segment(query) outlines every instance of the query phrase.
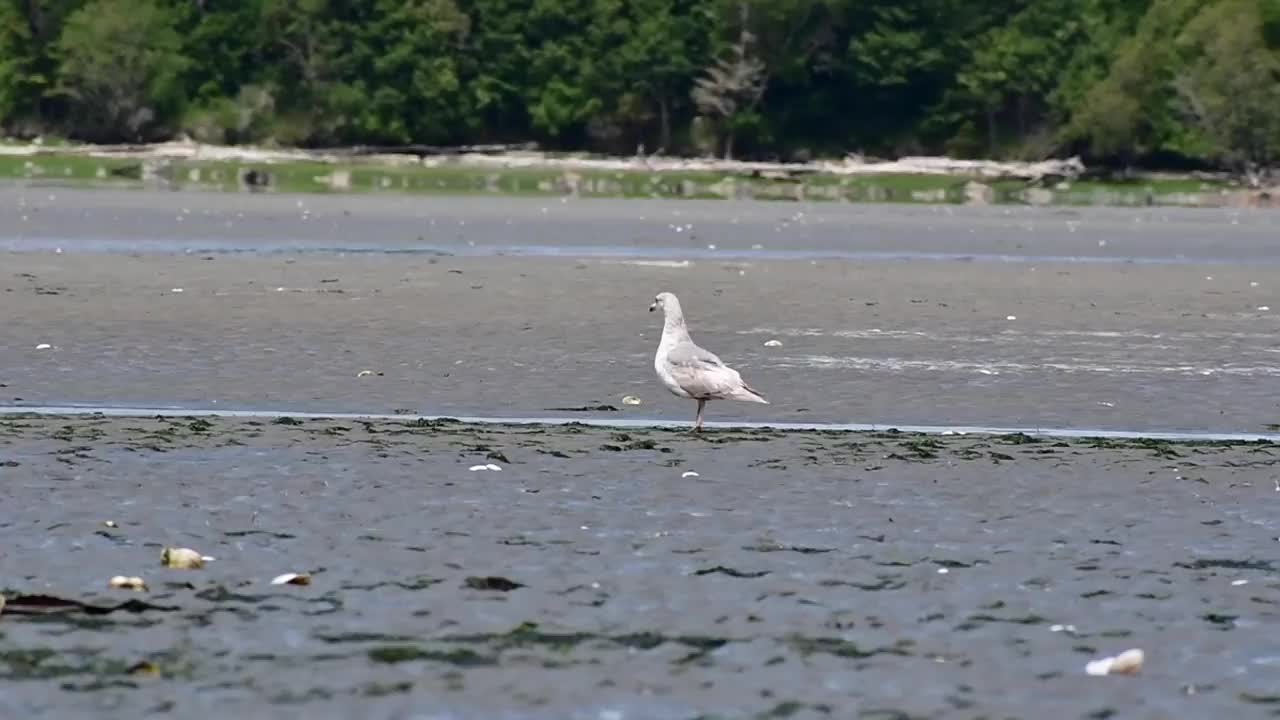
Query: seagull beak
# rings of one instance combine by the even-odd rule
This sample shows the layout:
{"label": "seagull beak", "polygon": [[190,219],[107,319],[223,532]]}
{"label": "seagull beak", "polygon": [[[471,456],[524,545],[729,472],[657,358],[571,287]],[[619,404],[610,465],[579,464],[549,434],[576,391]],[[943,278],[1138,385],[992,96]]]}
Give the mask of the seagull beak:
{"label": "seagull beak", "polygon": [[650,304],[649,309],[650,313],[656,310],[657,306],[657,302],[655,300],[654,302]]}

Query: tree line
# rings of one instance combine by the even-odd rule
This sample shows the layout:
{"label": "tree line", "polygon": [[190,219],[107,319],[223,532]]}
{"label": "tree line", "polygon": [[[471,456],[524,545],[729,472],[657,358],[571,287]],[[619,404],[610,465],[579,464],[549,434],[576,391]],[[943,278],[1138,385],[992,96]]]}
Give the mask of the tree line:
{"label": "tree line", "polygon": [[11,136],[56,135],[97,142],[151,141],[187,134],[202,141],[302,146],[501,143],[535,141],[546,148],[617,153],[651,152],[790,159],[855,152],[883,156],[942,153],[962,157],[1037,158],[1074,152],[1103,163],[1224,167],[1240,171],[1275,165],[1280,154],[1280,0],[581,0],[0,0],[0,129]]}

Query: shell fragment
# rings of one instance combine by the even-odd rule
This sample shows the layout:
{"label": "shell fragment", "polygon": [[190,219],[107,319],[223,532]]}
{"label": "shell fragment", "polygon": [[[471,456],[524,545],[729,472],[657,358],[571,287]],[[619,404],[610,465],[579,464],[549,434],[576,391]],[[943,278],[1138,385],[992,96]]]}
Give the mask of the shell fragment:
{"label": "shell fragment", "polygon": [[1105,676],[1111,674],[1133,674],[1140,670],[1144,661],[1144,652],[1140,649],[1129,649],[1113,657],[1105,657],[1087,664],[1085,670],[1087,674],[1094,676]]}
{"label": "shell fragment", "polygon": [[166,547],[162,552],[161,563],[170,568],[179,569],[197,569],[202,567],[207,557],[191,549],[187,548]]}

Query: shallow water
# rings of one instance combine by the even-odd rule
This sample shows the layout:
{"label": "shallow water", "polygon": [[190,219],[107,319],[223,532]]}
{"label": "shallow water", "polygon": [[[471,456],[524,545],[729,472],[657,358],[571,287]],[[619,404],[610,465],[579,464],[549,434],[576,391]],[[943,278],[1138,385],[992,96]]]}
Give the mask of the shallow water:
{"label": "shallow water", "polygon": [[[1093,714],[1261,717],[1273,713],[1277,612],[1275,446],[1268,443],[1202,443],[726,430],[705,433],[383,420],[16,417],[0,419],[0,502],[40,511],[6,514],[0,568],[12,604],[0,617],[0,708],[6,717],[193,715],[234,712],[256,717],[498,717],[563,718],[1082,716]],[[16,592],[39,592],[105,607],[135,598],[152,606],[106,613],[31,611],[14,603]],[[1082,671],[1089,659],[1141,647],[1148,663],[1137,677],[1092,678]],[[198,571],[163,570],[158,557],[164,545],[188,546],[216,558]],[[105,588],[113,574],[144,576],[146,594]],[[307,587],[269,585],[277,573],[312,572]],[[490,462],[502,471],[469,471]]]}
{"label": "shallow water", "polygon": [[0,187],[0,210],[9,220],[0,225],[0,250],[61,250],[68,252],[219,253],[382,253],[482,257],[498,255],[711,259],[976,260],[980,261],[1172,264],[1277,263],[1280,259],[1280,213],[1258,209],[973,207],[930,205],[522,198],[200,193]]}

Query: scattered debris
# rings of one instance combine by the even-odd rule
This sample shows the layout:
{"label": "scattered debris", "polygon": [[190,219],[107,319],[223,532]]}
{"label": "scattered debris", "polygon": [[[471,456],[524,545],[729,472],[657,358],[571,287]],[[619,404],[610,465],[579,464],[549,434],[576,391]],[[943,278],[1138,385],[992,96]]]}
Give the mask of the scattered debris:
{"label": "scattered debris", "polygon": [[719,565],[711,568],[699,570],[693,574],[697,576],[702,576],[714,574],[722,574],[736,578],[745,578],[749,579],[762,577],[770,574],[770,571],[741,571],[725,566]]}
{"label": "scattered debris", "polygon": [[302,586],[309,585],[311,581],[311,575],[304,573],[285,573],[272,579],[271,584],[274,585],[285,585],[285,584]]}
{"label": "scattered debris", "polygon": [[366,369],[358,372],[356,376],[357,378],[375,375],[378,376],[382,376],[385,374],[382,372],[377,372],[370,370]]}
{"label": "scattered debris", "polygon": [[1010,321],[1014,321],[1018,318],[1014,315],[1007,315],[1006,320]]}
{"label": "scattered debris", "polygon": [[525,586],[524,584],[510,580],[500,576],[470,576],[465,579],[464,584],[466,588],[478,590],[508,592]]}
{"label": "scattered debris", "polygon": [[144,675],[157,676],[161,673],[159,666],[153,662],[144,660],[136,663],[126,669],[126,673],[130,675]]}
{"label": "scattered debris", "polygon": [[145,582],[141,577],[133,576],[122,576],[119,575],[111,577],[108,583],[110,587],[118,589],[127,589],[137,591],[147,591],[148,588]]}
{"label": "scattered debris", "polygon": [[1138,672],[1142,667],[1144,660],[1144,652],[1140,649],[1129,649],[1115,657],[1107,657],[1092,661],[1085,666],[1086,673],[1093,676],[1104,676],[1110,674],[1130,674]]}
{"label": "scattered debris", "polygon": [[692,471],[686,471],[682,474],[681,478],[700,477],[699,473]]}
{"label": "scattered debris", "polygon": [[765,342],[764,345],[766,347],[781,347],[782,343],[776,339],[772,339]]}
{"label": "scattered debris", "polygon": [[473,472],[486,470],[493,471],[502,471],[501,467],[492,463],[471,466],[469,470]]}
{"label": "scattered debris", "polygon": [[1055,624],[1050,627],[1050,632],[1058,633],[1061,632],[1066,632],[1070,634],[1076,633],[1076,627],[1073,625],[1068,624],[1068,625]]}
{"label": "scattered debris", "polygon": [[642,404],[642,399],[636,396],[629,395],[622,398],[622,403],[625,405],[638,405]]}
{"label": "scattered debris", "polygon": [[51,345],[47,343],[41,343],[36,346],[37,351],[38,350],[51,349]]}
{"label": "scattered debris", "polygon": [[108,528],[114,529],[118,528],[118,524],[115,521],[109,520],[103,522],[103,525]]}
{"label": "scattered debris", "polygon": [[197,569],[203,567],[204,562],[213,558],[208,558],[189,548],[167,547],[163,549],[161,558],[162,564],[170,568],[179,569]]}

